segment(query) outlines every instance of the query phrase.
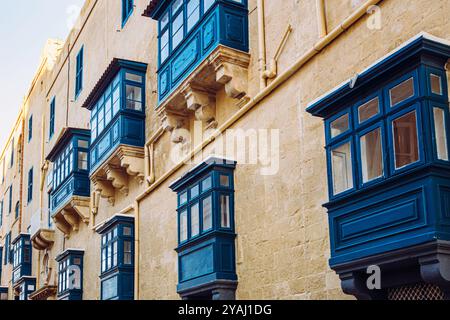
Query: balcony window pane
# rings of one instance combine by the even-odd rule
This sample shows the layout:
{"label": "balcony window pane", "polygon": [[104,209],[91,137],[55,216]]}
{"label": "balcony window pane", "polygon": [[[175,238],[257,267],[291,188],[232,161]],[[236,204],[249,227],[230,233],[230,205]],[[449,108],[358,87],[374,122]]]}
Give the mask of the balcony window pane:
{"label": "balcony window pane", "polygon": [[393,121],[394,152],[395,156],[395,168],[397,169],[401,168],[418,161],[419,160],[418,141],[418,137],[416,116],[416,112],[413,111]]}
{"label": "balcony window pane", "polygon": [[131,241],[124,241],[124,261],[123,261],[125,265],[131,265],[132,263],[132,245]]}
{"label": "balcony window pane", "polygon": [[414,86],[414,82],[413,78],[409,78],[409,79],[403,82],[390,90],[390,98],[391,106],[394,106],[408,99],[409,98],[414,96],[415,92]]}
{"label": "balcony window pane", "polygon": [[184,211],[180,213],[180,227],[179,225],[180,231],[180,242],[182,242],[186,241],[188,236],[187,231],[187,211]]}
{"label": "balcony window pane", "polygon": [[130,73],[126,73],[125,78],[126,76],[126,80],[135,82],[140,83],[142,83],[142,76],[136,74]]}
{"label": "balcony window pane", "polygon": [[443,109],[439,108],[433,108],[434,121],[435,129],[435,137],[437,152],[438,159],[448,161],[449,159],[448,152],[447,139],[446,128],[445,117],[445,113]]}
{"label": "balcony window pane", "polygon": [[332,163],[333,189],[335,195],[350,189],[353,188],[353,180],[352,163],[351,146],[350,142],[349,142],[336,148],[331,151]]}
{"label": "balcony window pane", "polygon": [[181,205],[185,204],[187,201],[187,192],[185,192],[180,195],[180,201],[179,199],[180,205]]}
{"label": "balcony window pane", "polygon": [[85,149],[89,148],[89,144],[88,141],[84,140],[78,140],[78,146],[79,148],[83,148]]}
{"label": "balcony window pane", "polygon": [[99,108],[98,115],[98,134],[100,135],[102,132],[104,128],[104,107],[103,105]]}
{"label": "balcony window pane", "polygon": [[188,3],[188,19],[187,26],[189,32],[195,24],[199,21],[200,15],[200,0],[190,0]]}
{"label": "balcony window pane", "polygon": [[161,18],[160,22],[160,26],[161,30],[165,28],[167,25],[169,21],[169,14],[168,12]]}
{"label": "balcony window pane", "polygon": [[230,216],[230,196],[226,195],[221,195],[220,198],[221,226],[223,228],[229,228],[231,227]]}
{"label": "balcony window pane", "polygon": [[230,185],[229,176],[227,175],[221,175],[220,178],[220,186],[223,187],[227,187],[227,189]]}
{"label": "balcony window pane", "polygon": [[198,235],[200,231],[199,222],[199,205],[198,203],[191,207],[191,237],[194,237]]}
{"label": "balcony window pane", "polygon": [[212,199],[210,195],[209,197],[208,197],[204,199],[202,204],[203,206],[203,231],[206,231],[211,229],[212,227]]}
{"label": "balcony window pane", "polygon": [[349,129],[349,115],[347,114],[345,114],[331,123],[331,137],[334,138],[340,135],[345,132]]}
{"label": "balcony window pane", "polygon": [[183,0],[176,0],[172,5],[172,14],[175,14],[183,5]]}
{"label": "balcony window pane", "polygon": [[433,94],[442,95],[443,93],[442,85],[442,81],[440,76],[434,74],[430,74],[430,76],[431,90]]}
{"label": "balcony window pane", "polygon": [[88,170],[88,156],[87,152],[78,152],[78,169],[81,170]]}
{"label": "balcony window pane", "polygon": [[138,111],[142,111],[142,89],[139,87],[128,85],[126,85],[126,95],[127,103],[126,108],[129,109]]}
{"label": "balcony window pane", "polygon": [[379,112],[379,99],[378,97],[364,104],[358,108],[359,122],[360,124],[372,118],[378,114]]}
{"label": "balcony window pane", "polygon": [[105,125],[108,125],[110,122],[112,118],[112,115],[111,100],[109,96],[105,103]]}
{"label": "balcony window pane", "polygon": [[209,177],[205,179],[202,182],[202,190],[203,192],[210,189],[212,186],[212,181],[211,177]]}
{"label": "balcony window pane", "polygon": [[191,199],[196,198],[199,194],[199,185],[197,185],[193,187],[190,190],[190,195]]}
{"label": "balcony window pane", "polygon": [[379,128],[361,137],[360,143],[361,153],[362,168],[363,182],[365,183],[381,177],[383,174],[384,167],[383,166],[383,160],[382,143],[381,141],[382,137],[380,128]]}
{"label": "balcony window pane", "polygon": [[183,39],[184,35],[183,30],[184,21],[183,20],[183,15],[181,12],[174,20],[172,26],[172,46],[174,50],[179,44],[180,44]]}
{"label": "balcony window pane", "polygon": [[204,12],[205,12],[214,4],[215,0],[204,0]]}

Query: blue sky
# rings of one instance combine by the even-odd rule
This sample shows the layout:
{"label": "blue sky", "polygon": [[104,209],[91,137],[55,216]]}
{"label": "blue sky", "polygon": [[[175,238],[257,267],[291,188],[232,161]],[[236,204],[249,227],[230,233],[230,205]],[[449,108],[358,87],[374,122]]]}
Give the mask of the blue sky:
{"label": "blue sky", "polygon": [[77,10],[83,5],[84,0],[15,0],[13,1],[2,1],[2,10],[0,10],[0,106],[0,149],[3,148],[11,128],[17,116],[19,108],[30,85],[33,77],[38,67],[40,56],[47,39],[52,38],[65,39],[70,31],[69,27],[76,15]]}

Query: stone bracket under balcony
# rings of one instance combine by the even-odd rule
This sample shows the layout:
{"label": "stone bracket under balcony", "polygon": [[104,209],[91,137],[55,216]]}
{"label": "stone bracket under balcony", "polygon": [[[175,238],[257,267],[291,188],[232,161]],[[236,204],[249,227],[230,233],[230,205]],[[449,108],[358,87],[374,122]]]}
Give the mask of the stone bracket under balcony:
{"label": "stone bracket under balcony", "polygon": [[40,228],[31,238],[32,246],[37,250],[43,251],[49,249],[51,249],[54,243],[55,239],[55,231],[53,230]]}
{"label": "stone bracket under balcony", "polygon": [[244,52],[220,45],[183,81],[182,81],[172,93],[166,98],[162,102],[158,108],[158,114],[165,130],[172,134],[172,142],[176,143],[180,143],[184,142],[183,132],[188,131],[189,118],[194,117],[197,121],[202,121],[206,130],[217,128],[218,124],[216,117],[216,96],[218,91],[223,89],[228,97],[235,99],[238,105],[242,105],[242,101],[248,101],[248,68],[250,60],[250,55]]}
{"label": "stone bracket under balcony", "polygon": [[127,197],[129,190],[129,183],[131,179],[135,179],[141,185],[144,181],[145,176],[144,171],[144,156],[145,158],[144,148],[124,145],[120,145],[114,153],[101,165],[98,168],[91,176],[94,192],[98,192],[102,198],[107,199],[110,204],[114,206],[116,192],[119,192]]}
{"label": "stone bracket under balcony", "polygon": [[70,237],[70,234],[79,230],[79,225],[82,223],[89,224],[90,218],[90,198],[88,197],[73,196],[72,198],[53,215],[53,220],[56,226],[66,237]]}

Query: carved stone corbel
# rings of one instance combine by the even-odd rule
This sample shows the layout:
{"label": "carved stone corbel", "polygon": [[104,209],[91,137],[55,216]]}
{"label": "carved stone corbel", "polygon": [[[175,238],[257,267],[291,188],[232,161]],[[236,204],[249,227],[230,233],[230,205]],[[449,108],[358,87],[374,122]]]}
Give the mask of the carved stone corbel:
{"label": "carved stone corbel", "polygon": [[226,62],[223,62],[216,64],[215,73],[216,71],[216,81],[224,85],[226,94],[230,97],[236,99],[240,99],[246,96],[247,88],[248,87],[247,80],[247,69],[243,68],[243,67]]}
{"label": "carved stone corbel", "polygon": [[69,210],[63,209],[61,212],[62,215],[67,222],[71,227],[73,231],[78,231],[79,229],[79,220],[78,216]]}
{"label": "carved stone corbel", "polygon": [[102,198],[106,198],[111,205],[114,205],[115,199],[114,188],[111,183],[111,182],[105,179],[97,177],[92,178],[94,190],[99,193]]}
{"label": "carved stone corbel", "polygon": [[107,178],[107,180],[111,181],[111,183],[114,188],[119,190],[123,195],[127,196],[129,192],[128,183],[128,177],[120,167],[111,164],[107,164],[105,167],[105,171]]}
{"label": "carved stone corbel", "polygon": [[164,111],[160,116],[163,129],[171,134],[171,141],[174,143],[183,143],[187,141],[186,135],[188,131],[185,127],[186,126],[185,119],[186,116],[166,111]]}
{"label": "carved stone corbel", "polygon": [[201,121],[205,124],[205,127],[217,127],[216,114],[216,110],[215,95],[204,90],[189,85],[183,92],[185,97],[188,110],[193,111],[195,115],[196,120]]}

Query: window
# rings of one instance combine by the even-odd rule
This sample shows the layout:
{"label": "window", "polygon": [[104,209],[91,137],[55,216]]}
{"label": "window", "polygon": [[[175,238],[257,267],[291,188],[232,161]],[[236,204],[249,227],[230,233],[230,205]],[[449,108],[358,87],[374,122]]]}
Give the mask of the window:
{"label": "window", "polygon": [[416,112],[414,111],[398,118],[393,121],[394,154],[395,156],[395,168],[399,169],[416,162],[419,160],[419,153],[417,123]]}
{"label": "window", "polygon": [[8,214],[11,214],[12,210],[13,194],[13,189],[12,184],[9,188],[9,203]]}
{"label": "window", "polygon": [[17,201],[15,207],[15,219],[18,219],[20,215],[20,203],[21,202]]}
{"label": "window", "polygon": [[33,168],[31,168],[28,173],[28,190],[27,199],[28,203],[32,202],[33,196]]}
{"label": "window", "polygon": [[430,73],[430,80],[431,92],[434,94],[439,95],[443,95],[443,91],[442,80],[440,76],[432,73]]}
{"label": "window", "polygon": [[391,107],[393,107],[406,100],[409,98],[413,97],[415,95],[414,80],[412,77],[407,80],[401,83],[390,90],[390,101]]}
{"label": "window", "polygon": [[[215,229],[233,229],[232,220],[232,201],[233,191],[232,193],[233,184],[232,175],[229,173],[215,174],[209,174],[200,178],[186,188],[178,192],[178,202],[179,244],[186,243]],[[216,197],[218,205],[214,213],[213,200]]]}
{"label": "window", "polygon": [[440,160],[448,161],[449,159],[448,147],[447,130],[446,122],[445,109],[436,107],[434,107],[433,110],[434,125],[435,131],[435,141],[437,152],[437,158]]}
{"label": "window", "polygon": [[83,265],[84,251],[80,250],[67,250],[56,258],[56,260],[58,263],[58,299],[63,300],[82,300],[82,285]]}
{"label": "window", "polygon": [[338,194],[353,188],[353,179],[351,147],[350,141],[342,145],[335,148],[331,151],[332,159],[333,185],[334,194]]}
{"label": "window", "polygon": [[350,129],[349,119],[349,115],[345,114],[331,123],[331,138],[334,138],[344,133]]}
{"label": "window", "polygon": [[28,141],[29,143],[32,139],[33,133],[33,116],[31,115],[28,121]]}
{"label": "window", "polygon": [[14,156],[15,142],[13,137],[11,142],[10,149],[10,159],[9,168],[12,168],[14,164]]}
{"label": "window", "polygon": [[131,15],[133,11],[134,3],[134,1],[132,0],[122,0],[122,27],[125,25],[128,19]]}
{"label": "window", "polygon": [[363,135],[360,139],[361,160],[362,170],[362,174],[363,182],[366,183],[381,177],[383,176],[384,172],[383,154],[382,147],[382,139],[381,128],[378,128]]}
{"label": "window", "polygon": [[71,175],[75,168],[73,167],[74,161],[74,150],[72,142],[67,146],[66,146],[56,159],[54,162],[53,179],[53,189],[57,190],[56,189],[65,182],[67,178]]}
{"label": "window", "polygon": [[6,265],[9,263],[10,263],[11,257],[10,259],[11,249],[11,232],[8,232],[10,233],[6,234],[4,246],[4,249],[5,251],[3,264]]}
{"label": "window", "polygon": [[83,87],[83,78],[84,58],[84,47],[82,47],[77,55],[76,60],[76,71],[75,90],[75,96],[78,97],[78,96],[81,92]]}
{"label": "window", "polygon": [[103,300],[126,300],[133,299],[134,293],[134,236],[134,219],[129,217],[116,216],[98,231],[101,235],[101,296]]}
{"label": "window", "polygon": [[53,98],[50,104],[50,110],[49,127],[49,139],[51,139],[54,134],[55,128],[55,98]]}

